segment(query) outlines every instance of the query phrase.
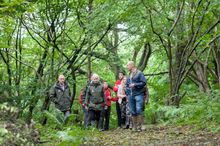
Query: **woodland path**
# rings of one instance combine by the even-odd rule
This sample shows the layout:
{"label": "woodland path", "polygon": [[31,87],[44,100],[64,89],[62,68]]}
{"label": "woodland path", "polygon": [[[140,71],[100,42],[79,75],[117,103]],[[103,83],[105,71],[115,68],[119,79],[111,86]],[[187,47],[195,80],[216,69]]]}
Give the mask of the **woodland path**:
{"label": "woodland path", "polygon": [[206,130],[197,130],[192,126],[178,126],[180,127],[170,126],[163,127],[150,126],[152,127],[147,127],[147,131],[137,132],[132,132],[131,130],[127,129],[115,129],[101,132],[91,140],[87,142],[86,141],[81,145],[98,145],[107,146],[112,145],[127,146],[155,146],[153,145],[160,146],[190,146],[188,145],[197,146],[220,146],[220,133],[215,133],[209,132]]}

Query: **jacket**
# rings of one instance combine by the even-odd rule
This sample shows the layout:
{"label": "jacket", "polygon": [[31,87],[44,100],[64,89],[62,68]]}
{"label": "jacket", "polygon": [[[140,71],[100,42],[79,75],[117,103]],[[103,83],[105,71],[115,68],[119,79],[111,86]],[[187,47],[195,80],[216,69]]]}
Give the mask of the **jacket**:
{"label": "jacket", "polygon": [[67,83],[65,81],[64,86],[64,91],[58,82],[56,84],[52,86],[49,92],[49,96],[51,100],[51,101],[55,103],[55,107],[59,109],[61,111],[65,111],[70,110],[71,100],[72,102],[70,89]]}
{"label": "jacket", "polygon": [[117,80],[113,88],[114,93],[115,91],[116,97],[116,102],[119,98],[117,95],[118,90],[120,83],[121,85],[121,80]]}
{"label": "jacket", "polygon": [[105,96],[104,89],[103,85],[100,83],[97,84],[91,83],[90,84],[88,87],[86,92],[85,105],[88,106],[89,110],[93,109],[94,110],[102,110],[106,104],[106,100]]}
{"label": "jacket", "polygon": [[[142,72],[138,70],[135,73],[131,74],[130,75],[127,80],[126,85],[126,92],[128,93],[125,93],[132,96],[143,95],[144,95],[146,82],[147,82],[145,77],[143,73],[144,72]],[[134,87],[132,88],[129,87],[129,83],[130,84],[133,83],[134,85]]]}
{"label": "jacket", "polygon": [[107,103],[106,104],[107,106],[111,106],[111,101],[115,101],[114,102],[118,100],[115,98],[111,98],[110,100],[111,94],[111,92],[109,88],[106,88],[105,91],[105,95]]}

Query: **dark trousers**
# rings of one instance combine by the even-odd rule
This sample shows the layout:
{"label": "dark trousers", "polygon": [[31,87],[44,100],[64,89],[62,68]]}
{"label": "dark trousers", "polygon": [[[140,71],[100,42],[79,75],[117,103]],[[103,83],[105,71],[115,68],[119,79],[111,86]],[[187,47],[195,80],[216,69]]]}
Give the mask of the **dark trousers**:
{"label": "dark trousers", "polygon": [[111,106],[108,106],[108,108],[104,110],[104,130],[109,130],[109,123],[111,110]]}
{"label": "dark trousers", "polygon": [[125,125],[126,123],[126,105],[127,103],[125,98],[124,97],[120,106],[121,114],[121,125]]}
{"label": "dark trousers", "polygon": [[90,111],[89,109],[89,125],[94,126],[96,126],[96,128],[101,129],[102,128],[103,118],[101,118],[101,115],[102,111],[96,110],[91,109]]}
{"label": "dark trousers", "polygon": [[116,109],[118,122],[118,127],[121,127],[122,123],[121,125],[121,112],[120,105],[117,100],[116,105]]}
{"label": "dark trousers", "polygon": [[89,121],[89,115],[88,110],[83,107],[84,119],[84,126],[85,128],[88,127],[88,122],[89,124],[88,119]]}

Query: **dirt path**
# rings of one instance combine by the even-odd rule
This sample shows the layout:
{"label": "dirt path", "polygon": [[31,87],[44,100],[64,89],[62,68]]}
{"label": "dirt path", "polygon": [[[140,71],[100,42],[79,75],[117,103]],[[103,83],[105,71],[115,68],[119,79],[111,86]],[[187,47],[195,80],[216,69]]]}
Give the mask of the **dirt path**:
{"label": "dirt path", "polygon": [[192,129],[195,129],[191,126],[186,126],[174,127],[170,126],[164,127],[157,127],[153,126],[151,127],[147,127],[147,131],[137,132],[132,132],[131,130],[127,129],[115,129],[108,131],[100,132],[100,134],[94,137],[95,138],[91,141],[85,142],[81,145],[119,145],[123,145],[128,146],[126,145],[137,146],[145,145],[149,146],[153,145],[160,146],[186,146],[190,145],[195,146],[199,146],[203,145],[210,146],[220,146],[220,133],[214,133],[208,132],[204,130],[196,131]]}

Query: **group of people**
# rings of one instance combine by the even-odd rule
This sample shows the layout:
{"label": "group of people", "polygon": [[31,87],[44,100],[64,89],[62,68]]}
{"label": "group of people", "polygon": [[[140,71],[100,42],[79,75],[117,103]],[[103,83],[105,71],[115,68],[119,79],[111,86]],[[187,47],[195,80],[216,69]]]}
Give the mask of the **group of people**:
{"label": "group of people", "polygon": [[[97,127],[101,131],[108,130],[111,110],[111,101],[116,102],[116,107],[118,123],[118,127],[123,128],[131,128],[135,131],[140,131],[144,130],[143,126],[144,116],[144,102],[146,98],[146,79],[143,73],[136,68],[133,61],[129,61],[127,64],[127,68],[130,74],[127,77],[123,71],[119,72],[119,78],[114,85],[113,90],[116,94],[116,97],[112,97],[107,81],[101,81],[98,74],[93,73],[87,83],[86,87],[81,90],[79,100],[83,110],[84,114],[84,125],[87,129],[90,126]],[[54,102],[56,107],[61,110],[64,114],[64,121],[68,117],[70,113],[70,109],[71,99],[69,87],[65,81],[65,77],[62,75],[60,75],[56,84],[51,88],[50,93],[50,99]]]}

